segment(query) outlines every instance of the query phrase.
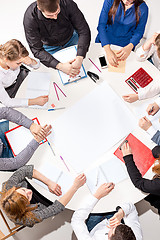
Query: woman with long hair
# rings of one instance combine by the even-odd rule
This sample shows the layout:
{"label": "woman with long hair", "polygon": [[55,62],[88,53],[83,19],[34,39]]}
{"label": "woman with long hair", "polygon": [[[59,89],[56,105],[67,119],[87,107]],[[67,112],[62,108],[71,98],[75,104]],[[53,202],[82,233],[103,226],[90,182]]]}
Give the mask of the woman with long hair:
{"label": "woman with long hair", "polygon": [[[132,50],[139,42],[143,35],[148,16],[148,8],[146,4],[143,0],[105,0],[103,6],[100,16],[99,21],[98,28],[98,34],[96,38],[96,43],[100,42],[106,53],[108,61],[112,65],[116,67],[118,66],[118,60],[126,60]],[[115,54],[110,48],[110,44],[118,45],[123,48]]]}
{"label": "woman with long hair", "polygon": [[62,194],[60,186],[46,177],[36,170],[35,170],[33,165],[26,165],[19,169],[9,178],[7,182],[3,183],[0,201],[0,205],[3,210],[9,218],[12,221],[17,224],[30,227],[33,227],[35,223],[38,223],[49,217],[54,216],[63,211],[65,207],[79,188],[86,182],[86,178],[84,174],[81,174],[75,178],[73,184],[69,190],[58,200],[52,202],[47,199],[38,192],[32,186],[29,182],[25,179],[26,177],[30,179],[34,178],[39,180],[48,186],[49,191],[59,196]]}

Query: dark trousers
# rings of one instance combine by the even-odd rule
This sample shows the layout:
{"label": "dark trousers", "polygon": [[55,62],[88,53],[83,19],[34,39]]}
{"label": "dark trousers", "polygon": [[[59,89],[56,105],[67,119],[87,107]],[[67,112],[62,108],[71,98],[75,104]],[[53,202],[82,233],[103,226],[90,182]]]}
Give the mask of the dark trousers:
{"label": "dark trousers", "polygon": [[39,193],[26,179],[27,184],[27,188],[31,190],[32,190],[33,193],[32,198],[30,202],[32,204],[40,203],[46,206],[47,207],[53,204],[53,202],[52,202]]}
{"label": "dark trousers", "polygon": [[30,70],[26,68],[26,67],[22,65],[21,67],[20,65],[20,73],[18,75],[16,81],[15,79],[15,83],[10,86],[6,88],[5,89],[10,97],[10,98],[14,98],[19,88],[23,81],[26,77],[28,74]]}

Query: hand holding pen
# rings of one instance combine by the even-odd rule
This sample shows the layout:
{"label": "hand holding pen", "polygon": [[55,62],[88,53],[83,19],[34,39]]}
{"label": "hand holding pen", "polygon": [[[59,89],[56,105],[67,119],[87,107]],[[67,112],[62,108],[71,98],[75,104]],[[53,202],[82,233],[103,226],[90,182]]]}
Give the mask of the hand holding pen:
{"label": "hand holding pen", "polygon": [[152,116],[156,114],[158,112],[159,108],[159,105],[158,107],[157,103],[154,102],[154,103],[148,105],[147,109],[146,110],[148,114],[148,115],[152,115]]}

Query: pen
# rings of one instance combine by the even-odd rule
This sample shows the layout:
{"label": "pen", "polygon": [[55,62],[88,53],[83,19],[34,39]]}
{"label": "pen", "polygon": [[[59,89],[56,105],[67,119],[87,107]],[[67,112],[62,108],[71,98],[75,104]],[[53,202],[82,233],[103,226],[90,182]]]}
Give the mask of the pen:
{"label": "pen", "polygon": [[90,58],[88,58],[91,62],[99,71],[100,73],[101,71]]}
{"label": "pen", "polygon": [[54,86],[58,87],[58,88],[65,97],[68,97],[66,95],[58,85],[54,82],[53,81],[54,87],[56,87]]}
{"label": "pen", "polygon": [[154,108],[154,107],[153,105],[149,111],[149,113],[152,113]]}
{"label": "pen", "polygon": [[47,139],[47,142],[51,150],[54,155],[55,156],[56,156],[54,151],[49,141]]}
{"label": "pen", "polygon": [[59,101],[59,97],[57,91],[55,84],[53,83],[55,90],[58,101]]}
{"label": "pen", "polygon": [[60,157],[61,159],[69,172],[70,172],[70,171],[67,165],[61,155]]}
{"label": "pen", "polygon": [[48,109],[48,111],[53,111],[58,110],[65,109],[65,107],[62,107],[58,108]]}

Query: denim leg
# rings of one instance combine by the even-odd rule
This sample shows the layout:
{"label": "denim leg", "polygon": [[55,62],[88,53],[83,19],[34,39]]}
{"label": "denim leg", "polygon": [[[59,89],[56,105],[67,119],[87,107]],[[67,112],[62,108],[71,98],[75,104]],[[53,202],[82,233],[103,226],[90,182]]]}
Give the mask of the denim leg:
{"label": "denim leg", "polygon": [[65,48],[75,45],[79,44],[78,43],[78,41],[79,37],[77,32],[75,31],[74,31],[72,36],[68,42],[64,45],[62,46],[53,46],[43,45],[43,47],[45,50],[46,51],[52,55],[52,54],[56,53],[56,52],[61,50],[61,49]]}
{"label": "denim leg", "polygon": [[10,158],[14,157],[11,149],[6,138],[4,133],[9,130],[9,121],[2,121],[4,122],[0,122],[0,137],[3,143],[3,149],[2,153],[0,157],[3,158]]}
{"label": "denim leg", "polygon": [[99,214],[101,213],[94,214],[90,214],[87,220],[86,219],[86,224],[89,232],[99,223],[105,219],[109,219],[115,214],[115,210],[114,212],[105,213]]}

